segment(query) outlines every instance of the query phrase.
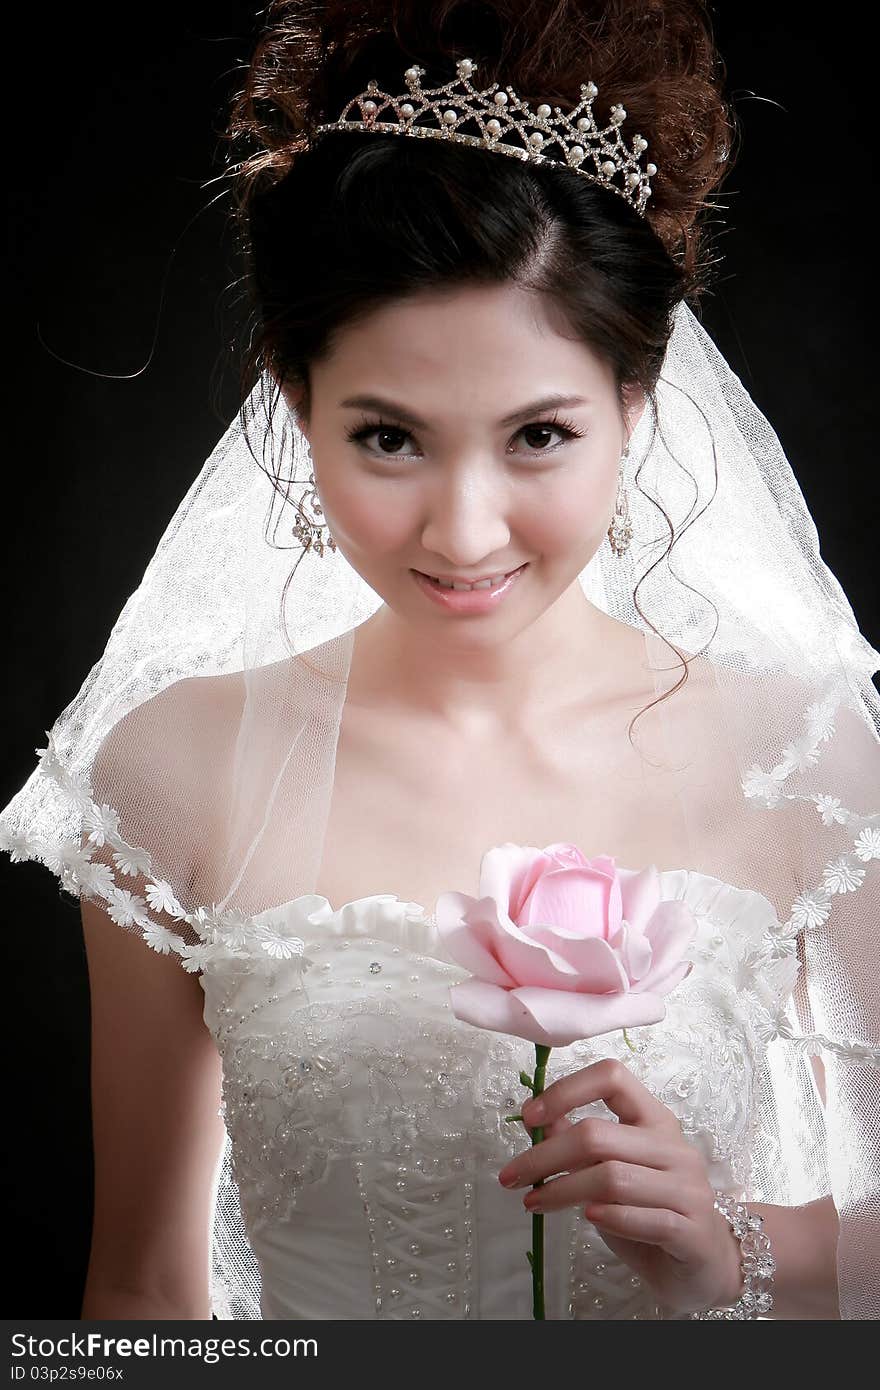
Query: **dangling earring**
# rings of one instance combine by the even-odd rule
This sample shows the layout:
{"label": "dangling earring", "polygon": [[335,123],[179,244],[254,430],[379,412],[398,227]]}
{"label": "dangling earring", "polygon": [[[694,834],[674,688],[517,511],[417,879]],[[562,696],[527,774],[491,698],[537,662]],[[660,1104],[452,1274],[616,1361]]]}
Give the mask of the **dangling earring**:
{"label": "dangling earring", "polygon": [[618,488],[613,517],[607,533],[613,551],[619,558],[627,551],[633,535],[633,530],[629,517],[628,497],[623,484],[623,471],[628,458],[628,444],[620,460],[620,469],[618,477]]}
{"label": "dangling earring", "polygon": [[304,550],[313,549],[319,556],[323,556],[325,547],[335,552],[337,548],[336,542],[328,532],[325,540],[322,533],[326,530],[326,523],[316,520],[309,513],[308,508],[317,516],[323,516],[323,510],[318,498],[312,463],[310,448],[307,453],[310,466],[309,483],[294,508],[299,518],[292,528],[295,539],[300,542]]}

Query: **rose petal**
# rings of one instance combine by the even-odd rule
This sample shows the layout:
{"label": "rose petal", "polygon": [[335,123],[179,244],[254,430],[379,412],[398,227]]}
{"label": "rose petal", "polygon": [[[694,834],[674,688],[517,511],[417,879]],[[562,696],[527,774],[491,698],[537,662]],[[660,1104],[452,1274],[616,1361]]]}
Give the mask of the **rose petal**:
{"label": "rose petal", "polygon": [[[576,972],[577,982],[569,986],[579,992],[601,994],[628,990],[630,980],[621,957],[609,942],[597,937],[572,938],[568,933],[561,939],[555,926],[533,926],[527,930],[537,941],[550,948]],[[538,984],[542,982],[517,976],[519,983]],[[648,965],[651,958],[651,947],[645,942]]]}
{"label": "rose petal", "polygon": [[589,862],[578,847],[568,842],[556,842],[544,847],[543,853],[551,858],[561,867],[585,867]]}
{"label": "rose petal", "polygon": [[660,876],[656,866],[652,865],[642,870],[617,870],[621,885],[623,916],[636,931],[643,932],[661,899],[661,885]]}
{"label": "rose petal", "polygon": [[658,903],[644,934],[652,946],[652,965],[646,976],[639,981],[639,986],[644,989],[654,989],[656,980],[660,980],[666,975],[671,967],[679,962],[697,930],[696,920],[687,904],[677,898]]}
{"label": "rose petal", "polygon": [[544,1038],[538,1035],[532,1017],[511,990],[506,990],[476,979],[471,979],[449,987],[450,1000],[454,1014],[458,1019],[478,1027],[525,1038],[534,1042],[544,1042]]}
{"label": "rose petal", "polygon": [[591,867],[549,870],[540,877],[524,905],[524,913],[517,918],[519,925],[557,925],[568,930],[579,930],[581,935],[607,939],[620,923],[613,920],[615,904],[619,902],[619,890],[614,879],[607,874]]}
{"label": "rose petal", "polygon": [[[478,978],[497,985],[510,987],[527,983],[563,990],[577,988],[577,973],[562,956],[535,941],[515,924],[500,916],[496,901],[490,897],[476,899],[458,893],[448,893],[438,896],[435,910],[438,928],[451,956]],[[613,988],[622,987],[616,980]]]}
{"label": "rose petal", "polygon": [[512,842],[506,842],[487,851],[482,858],[480,872],[480,898],[491,897],[496,901],[501,919],[506,915],[512,920],[519,921],[522,906],[540,876],[554,866],[552,862],[538,847],[518,845]]}
{"label": "rose petal", "polygon": [[586,860],[586,863],[601,872],[606,874],[610,877],[615,877],[618,871],[616,865],[616,861],[613,856],[603,855],[597,855],[590,859]]}
{"label": "rose petal", "polygon": [[625,917],[618,931],[609,944],[620,961],[622,971],[626,974],[628,986],[644,978],[652,965],[653,953],[651,944],[640,930],[633,928]]}
{"label": "rose petal", "polygon": [[[661,976],[651,976],[649,989],[651,993],[663,996],[668,994],[689,975],[693,968],[693,962],[687,961],[673,966]],[[632,991],[638,992],[645,988],[644,980],[632,985]]]}
{"label": "rose petal", "polygon": [[438,933],[450,957],[478,978],[494,985],[512,987],[518,982],[509,975],[493,953],[493,931],[494,903],[492,914],[479,909],[477,900],[470,896],[455,892],[447,892],[439,895],[434,906]]}
{"label": "rose petal", "polygon": [[499,963],[516,985],[533,984],[548,988],[569,990],[577,987],[577,972],[562,954],[556,951],[552,936],[549,945],[533,939],[531,928],[522,930],[512,923],[497,920],[491,927],[491,950]]}
{"label": "rose petal", "polygon": [[449,987],[450,998],[455,1017],[472,1025],[524,1038],[528,1041],[554,1047],[566,1046],[575,1041],[627,1027],[637,1027],[662,1021],[665,1015],[663,999],[646,993],[609,996],[574,995],[535,988],[504,990],[477,980],[471,980]]}

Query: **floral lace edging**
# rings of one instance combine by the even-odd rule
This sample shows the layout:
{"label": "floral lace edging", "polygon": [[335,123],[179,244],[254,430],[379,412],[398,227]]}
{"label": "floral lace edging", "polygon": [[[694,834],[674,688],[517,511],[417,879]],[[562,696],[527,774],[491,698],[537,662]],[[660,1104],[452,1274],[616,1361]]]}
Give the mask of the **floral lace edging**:
{"label": "floral lace edging", "polygon": [[769,772],[754,763],[740,782],[744,795],[762,802],[767,809],[773,809],[782,801],[811,801],[825,826],[837,824],[853,827],[857,831],[850,852],[829,859],[824,866],[821,883],[799,895],[794,901],[789,918],[777,935],[781,937],[793,936],[824,924],[830,913],[832,895],[855,891],[862,886],[867,870],[860,866],[880,858],[880,813],[860,814],[843,807],[839,798],[827,794],[783,792],[783,784],[794,771],[807,771],[819,761],[821,745],[829,740],[835,732],[834,715],[843,698],[839,689],[810,704],[803,714],[806,732],[783,749],[778,761]]}
{"label": "floral lace edging", "polygon": [[[119,832],[119,815],[112,807],[95,803],[88,790],[60,761],[51,731],[47,731],[47,748],[35,749],[41,773],[56,782],[82,811],[84,828],[88,830],[86,846],[69,839],[56,844],[0,829],[0,850],[9,853],[13,862],[36,858],[58,876],[64,889],[77,897],[102,898],[113,921],[126,928],[138,926],[147,945],[160,954],[177,953],[184,969],[193,974],[203,969],[215,956],[247,958],[247,946],[256,941],[270,959],[299,961],[308,970],[304,939],[286,931],[283,924],[257,924],[244,910],[202,906],[190,914],[183,909],[169,884],[154,874],[149,851],[126,842]],[[783,798],[813,801],[825,825],[836,823],[859,826],[852,852],[826,862],[821,885],[796,897],[789,919],[773,934],[783,950],[790,949],[794,936],[822,925],[831,913],[831,894],[858,891],[867,871],[853,862],[853,855],[862,863],[880,859],[880,814],[860,815],[842,807],[837,797],[781,793],[780,782],[808,755],[816,762],[818,745],[833,735],[834,696],[827,696],[805,711],[810,733],[786,749],[784,757],[770,775],[755,767],[741,780],[745,796],[764,796],[769,809]],[[823,1048],[845,1059],[880,1064],[880,1049],[851,1039],[834,1041],[821,1034],[796,1034],[782,1011],[774,1022],[775,1035],[807,1051]],[[118,873],[130,876],[142,875],[147,881],[144,897],[119,886],[109,864],[92,862],[90,844],[95,848],[109,845]],[[188,924],[200,939],[195,945],[150,916],[149,907]],[[758,777],[772,779],[776,794],[769,797]]]}
{"label": "floral lace edging", "polygon": [[[241,909],[223,910],[214,904],[189,913],[182,908],[170,884],[154,874],[151,855],[146,849],[129,844],[120,833],[118,812],[106,804],[99,806],[92,798],[87,787],[65,768],[58,757],[51,731],[47,731],[48,747],[35,750],[39,759],[39,771],[60,786],[82,813],[84,830],[88,832],[85,845],[73,839],[50,842],[0,828],[0,850],[9,854],[13,863],[37,859],[59,877],[62,887],[76,898],[103,899],[109,917],[123,928],[139,927],[146,944],[160,954],[179,954],[183,968],[192,974],[201,970],[215,955],[247,957],[246,944],[256,940],[269,957],[286,960],[303,956],[305,942],[278,925],[257,924]],[[191,927],[200,940],[193,944],[149,914],[162,912]],[[140,875],[147,880],[144,896],[118,885],[116,874],[132,877]],[[106,845],[111,849],[116,871],[107,863],[91,861],[94,850]]]}
{"label": "floral lace edging", "polygon": [[[807,771],[819,762],[821,745],[832,737],[836,728],[834,716],[842,700],[843,689],[841,685],[807,707],[804,712],[805,734],[786,745],[774,766],[768,771],[754,763],[740,782],[745,796],[759,800],[770,810],[783,801],[811,801],[824,826],[848,826],[856,831],[850,852],[830,858],[824,865],[821,883],[795,897],[788,920],[773,934],[781,947],[803,932],[817,929],[830,917],[833,895],[857,891],[863,885],[869,861],[880,860],[880,813],[861,814],[844,807],[839,798],[828,794],[783,792],[783,784],[794,771]],[[797,1033],[782,1010],[775,1020],[775,1034],[805,1055],[828,1051],[845,1060],[880,1065],[880,1048],[854,1039],[834,1040],[821,1033]]]}

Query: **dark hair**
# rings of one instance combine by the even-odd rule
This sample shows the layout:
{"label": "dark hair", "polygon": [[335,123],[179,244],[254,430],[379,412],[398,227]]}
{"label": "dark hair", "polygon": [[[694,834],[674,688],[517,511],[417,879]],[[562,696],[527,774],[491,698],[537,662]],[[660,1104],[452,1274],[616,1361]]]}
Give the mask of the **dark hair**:
{"label": "dark hair", "polygon": [[[511,283],[540,294],[572,332],[612,366],[621,407],[625,385],[639,385],[651,403],[680,300],[696,305],[713,263],[702,253],[700,215],[730,164],[734,126],[720,90],[723,73],[703,0],[606,0],[606,4],[559,0],[341,0],[275,0],[232,111],[228,136],[255,147],[234,169],[235,214],[252,308],[242,378],[245,398],[263,371],[301,397],[303,418],[309,414],[309,365],[331,353],[338,333],[386,303],[438,288]],[[643,133],[657,171],[644,218],[619,195],[550,163],[519,162],[461,144],[337,130],[313,138],[314,127],[335,117],[372,77],[384,91],[402,92],[404,69],[415,62],[426,70],[422,86],[436,86],[455,78],[455,61],[463,56],[476,61],[475,86],[510,85],[524,99],[572,108],[580,99],[580,84],[592,79],[600,90],[593,109],[603,124],[615,102],[627,110],[626,131]]]}

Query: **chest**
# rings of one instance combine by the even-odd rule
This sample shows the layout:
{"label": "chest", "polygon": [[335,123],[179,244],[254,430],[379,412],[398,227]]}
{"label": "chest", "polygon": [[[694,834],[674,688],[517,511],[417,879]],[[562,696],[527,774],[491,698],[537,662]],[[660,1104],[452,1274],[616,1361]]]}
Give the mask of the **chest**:
{"label": "chest", "polygon": [[335,907],[363,896],[391,892],[432,910],[437,896],[446,890],[478,895],[481,858],[490,847],[508,841],[540,847],[557,841],[575,843],[588,858],[607,853],[625,867],[655,863],[659,869],[681,867],[687,852],[685,830],[676,796],[677,778],[667,769],[653,769],[625,735],[632,710],[620,707],[592,714],[588,729],[579,719],[506,736],[463,738],[416,720],[390,723],[353,713],[340,727],[333,792],[316,890]]}

